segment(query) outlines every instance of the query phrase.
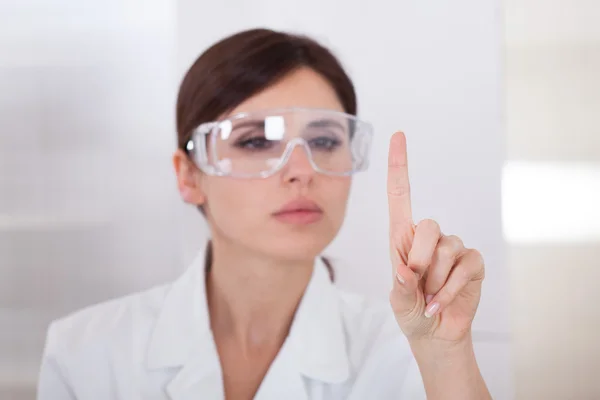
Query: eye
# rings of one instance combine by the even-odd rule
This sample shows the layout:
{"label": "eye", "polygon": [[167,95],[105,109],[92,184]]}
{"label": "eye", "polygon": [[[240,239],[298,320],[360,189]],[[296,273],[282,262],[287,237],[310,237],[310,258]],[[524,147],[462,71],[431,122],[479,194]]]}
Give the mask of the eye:
{"label": "eye", "polygon": [[256,138],[251,138],[243,140],[236,142],[236,147],[244,149],[258,150],[271,148],[273,145],[273,141],[268,140],[263,137],[254,137]]}
{"label": "eye", "polygon": [[321,149],[324,150],[331,151],[340,146],[340,142],[338,139],[327,137],[318,137],[310,140],[309,143],[311,148]]}

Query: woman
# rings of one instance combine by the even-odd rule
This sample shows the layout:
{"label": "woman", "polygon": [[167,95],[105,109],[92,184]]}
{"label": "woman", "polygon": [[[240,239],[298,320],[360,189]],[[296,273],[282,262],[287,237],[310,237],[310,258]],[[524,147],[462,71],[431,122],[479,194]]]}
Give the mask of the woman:
{"label": "woman", "polygon": [[404,134],[396,133],[390,142],[388,182],[391,257],[394,281],[389,305],[370,304],[362,298],[335,289],[335,268],[320,254],[338,233],[343,221],[353,173],[366,169],[372,127],[356,117],[357,107],[353,85],[336,58],[328,50],[308,38],[258,28],[228,37],[207,50],[191,67],[181,85],[177,107],[178,148],[173,159],[182,200],[199,208],[209,223],[212,241],[176,282],[89,308],[54,322],[49,329],[39,383],[38,399],[311,399],[405,399],[422,398],[435,399],[490,399],[474,356],[470,327],[479,302],[484,267],[478,251],[466,249],[458,237],[442,235],[436,222],[427,219],[415,225],[412,220]]}

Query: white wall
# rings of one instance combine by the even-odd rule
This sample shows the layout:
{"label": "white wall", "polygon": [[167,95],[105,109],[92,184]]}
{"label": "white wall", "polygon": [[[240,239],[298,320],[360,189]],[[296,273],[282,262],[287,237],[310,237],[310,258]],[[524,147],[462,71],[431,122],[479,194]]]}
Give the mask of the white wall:
{"label": "white wall", "polygon": [[175,142],[173,115],[176,85],[174,41],[175,35],[174,2],[164,0],[108,1],[36,0],[0,1],[0,399],[32,399],[48,321],[81,307],[153,285],[175,277],[182,262],[174,215],[180,204],[169,159]]}
{"label": "white wall", "polygon": [[[356,177],[348,217],[342,233],[328,251],[333,257],[351,261],[352,267],[338,271],[341,286],[371,295],[388,298],[390,267],[388,251],[387,202],[385,189],[388,139],[395,130],[404,130],[408,137],[410,170],[415,218],[433,218],[439,221],[444,232],[459,234],[469,247],[479,248],[485,255],[488,270],[482,302],[475,325],[478,351],[483,368],[496,399],[512,399],[509,344],[508,291],[500,208],[501,170],[505,155],[505,144],[502,127],[501,15],[499,2],[494,0],[474,0],[419,2],[391,2],[383,0],[335,2],[306,1],[298,8],[277,0],[246,1],[234,0],[206,3],[190,0],[178,0],[178,72],[183,73],[198,55],[215,41],[238,30],[261,26],[307,33],[327,44],[339,55],[353,78],[358,90],[360,115],[374,123],[376,134],[370,171]],[[206,233],[192,213],[184,212],[189,240],[185,250],[188,259]]]}
{"label": "white wall", "polygon": [[509,257],[516,382],[516,395],[520,399],[600,399],[600,382],[597,377],[600,366],[600,344],[597,339],[600,322],[598,284],[600,276],[600,112],[600,4],[597,0],[506,0],[506,65],[508,161],[504,195]]}

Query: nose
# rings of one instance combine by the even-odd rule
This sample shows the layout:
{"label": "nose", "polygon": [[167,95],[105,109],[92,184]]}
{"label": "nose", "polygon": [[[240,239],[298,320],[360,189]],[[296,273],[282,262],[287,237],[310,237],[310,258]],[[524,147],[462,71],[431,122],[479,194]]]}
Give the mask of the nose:
{"label": "nose", "polygon": [[289,182],[298,181],[305,184],[309,182],[316,172],[312,166],[306,148],[302,145],[296,145],[292,151],[287,162],[283,168],[282,173],[284,181]]}

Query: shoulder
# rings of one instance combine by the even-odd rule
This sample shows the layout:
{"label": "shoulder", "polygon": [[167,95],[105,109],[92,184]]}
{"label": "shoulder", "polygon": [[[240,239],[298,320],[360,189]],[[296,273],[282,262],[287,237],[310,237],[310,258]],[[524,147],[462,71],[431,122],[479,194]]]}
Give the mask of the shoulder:
{"label": "shoulder", "polygon": [[[108,382],[114,382],[116,373],[121,380],[134,381],[144,360],[151,334],[171,284],[169,284],[90,306],[53,321],[48,328],[38,379],[38,394],[40,399],[111,398],[113,388]],[[93,375],[97,384],[90,380]]]}
{"label": "shoulder", "polygon": [[159,314],[165,298],[171,284],[165,284],[150,289],[107,301],[87,307],[52,321],[48,329],[45,350],[46,355],[67,355],[71,357],[77,357],[77,355],[94,349],[98,352],[106,351],[108,346],[118,346],[121,341],[123,346],[130,345],[124,341],[131,341],[132,336],[142,341],[149,336],[153,325]]}

